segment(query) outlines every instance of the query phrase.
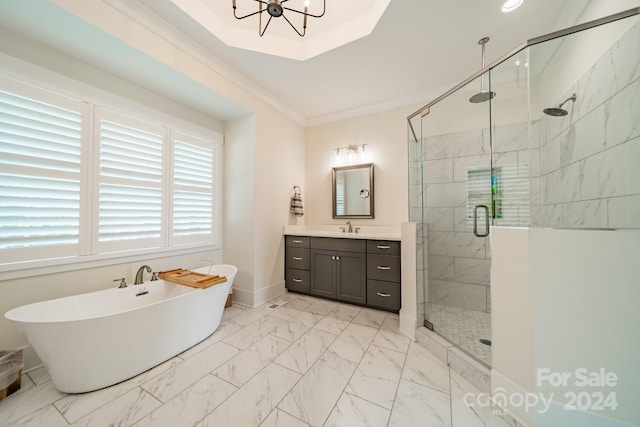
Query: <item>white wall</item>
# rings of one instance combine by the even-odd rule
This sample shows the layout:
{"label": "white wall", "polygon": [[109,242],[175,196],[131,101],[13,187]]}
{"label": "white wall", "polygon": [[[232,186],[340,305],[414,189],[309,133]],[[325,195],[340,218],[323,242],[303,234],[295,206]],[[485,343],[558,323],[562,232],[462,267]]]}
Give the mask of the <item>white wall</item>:
{"label": "white wall", "polygon": [[256,177],[255,168],[255,115],[248,118],[230,121],[225,124],[223,214],[223,244],[225,259],[230,260],[238,267],[238,272],[234,281],[234,299],[244,304],[252,305],[252,301],[254,277],[254,255],[252,251],[246,251],[247,245],[254,245],[255,227],[255,181]]}
{"label": "white wall", "polygon": [[335,163],[335,148],[366,143],[367,162],[374,162],[374,183],[375,219],[354,220],[354,225],[398,225],[408,219],[407,118],[413,108],[406,108],[393,110],[308,128],[306,133],[305,220],[305,224],[331,224],[342,225],[345,221],[332,219],[331,171],[334,166],[342,166]]}

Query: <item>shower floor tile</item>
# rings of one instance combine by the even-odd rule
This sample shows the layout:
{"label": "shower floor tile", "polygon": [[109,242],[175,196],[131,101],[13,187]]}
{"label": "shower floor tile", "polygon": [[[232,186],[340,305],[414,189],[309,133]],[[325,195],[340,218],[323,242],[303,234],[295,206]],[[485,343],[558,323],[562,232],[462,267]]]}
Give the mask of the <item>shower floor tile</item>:
{"label": "shower floor tile", "polygon": [[491,365],[491,347],[481,343],[479,339],[491,339],[491,334],[490,313],[481,312],[462,308],[446,306],[438,304],[428,304],[426,316],[429,321],[433,324],[435,332],[479,358]]}
{"label": "shower floor tile", "polygon": [[[397,425],[402,427],[435,425],[461,427],[472,425],[504,425],[501,419],[493,417],[490,412],[478,414],[464,405],[463,396],[469,392],[481,393],[470,384],[464,383],[431,353],[410,340],[398,330],[398,315],[292,294],[287,294],[274,299],[282,305],[274,310],[265,309],[271,302],[255,308],[236,306],[227,312],[218,330],[209,338],[162,365],[124,382],[98,391],[76,395],[69,395],[56,391],[44,367],[27,374],[22,390],[0,402],[0,426],[64,426],[74,423],[89,425],[183,425],[292,426]],[[442,310],[441,316],[464,315]]]}

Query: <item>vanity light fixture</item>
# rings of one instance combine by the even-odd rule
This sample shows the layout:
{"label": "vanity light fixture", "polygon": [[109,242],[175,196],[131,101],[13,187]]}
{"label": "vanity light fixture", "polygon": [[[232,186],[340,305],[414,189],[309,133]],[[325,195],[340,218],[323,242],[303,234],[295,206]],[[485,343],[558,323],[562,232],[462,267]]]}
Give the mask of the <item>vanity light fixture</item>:
{"label": "vanity light fixture", "polygon": [[[262,37],[265,33],[272,19],[282,17],[295,31],[302,38],[306,33],[307,21],[308,17],[317,18],[324,16],[326,9],[326,0],[323,0],[323,6],[322,13],[314,14],[309,12],[310,0],[304,0],[304,10],[300,10],[282,5],[290,0],[232,0],[233,13],[235,18],[239,20],[258,15],[258,34]],[[237,16],[237,2],[244,3],[257,3],[258,10],[242,16]],[[285,14],[285,11],[297,14],[303,17],[302,31],[299,30]],[[263,12],[267,12],[269,16],[263,27]]]}
{"label": "vanity light fixture", "polygon": [[366,145],[369,144],[362,143],[364,144],[351,145],[342,147],[338,147],[334,149],[336,153],[336,163],[342,163],[346,161],[347,163],[351,163],[358,159],[364,161],[366,158]]}
{"label": "vanity light fixture", "polygon": [[506,0],[501,8],[502,12],[506,13],[511,12],[515,10],[522,5],[524,0]]}

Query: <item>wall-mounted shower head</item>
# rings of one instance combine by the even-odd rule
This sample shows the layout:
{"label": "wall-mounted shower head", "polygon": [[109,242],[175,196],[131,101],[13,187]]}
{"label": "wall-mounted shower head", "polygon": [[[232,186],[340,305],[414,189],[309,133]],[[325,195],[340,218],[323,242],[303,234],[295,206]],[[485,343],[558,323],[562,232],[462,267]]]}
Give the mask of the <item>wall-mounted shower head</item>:
{"label": "wall-mounted shower head", "polygon": [[[480,103],[485,102],[495,97],[496,93],[492,91],[484,91],[484,75],[480,75],[481,83],[481,91],[474,95],[469,98],[469,102],[474,103]],[[482,47],[482,56],[481,69],[485,69],[485,47],[486,43],[490,40],[489,37],[482,37],[478,42]]]}
{"label": "wall-mounted shower head", "polygon": [[561,103],[558,107],[554,107],[546,108],[542,111],[546,114],[550,116],[558,117],[565,116],[568,114],[567,110],[563,109],[562,106],[569,101],[575,102],[577,98],[576,94],[574,93],[573,95]]}

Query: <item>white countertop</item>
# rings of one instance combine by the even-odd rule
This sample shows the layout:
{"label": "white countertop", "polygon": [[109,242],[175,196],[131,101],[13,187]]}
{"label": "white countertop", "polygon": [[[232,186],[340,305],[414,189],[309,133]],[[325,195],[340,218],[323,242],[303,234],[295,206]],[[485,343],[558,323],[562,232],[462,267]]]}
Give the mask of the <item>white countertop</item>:
{"label": "white countertop", "polygon": [[[344,238],[355,239],[390,240],[401,241],[401,235],[400,226],[365,226],[353,224],[354,233],[341,232],[341,227],[347,227],[342,225],[285,225],[283,235],[289,235],[319,237]],[[356,228],[360,228],[358,232],[355,232]]]}

